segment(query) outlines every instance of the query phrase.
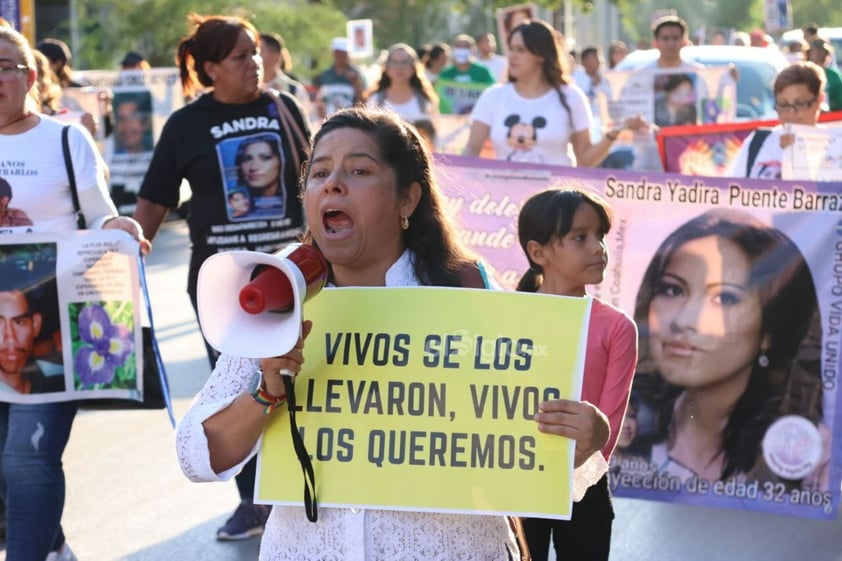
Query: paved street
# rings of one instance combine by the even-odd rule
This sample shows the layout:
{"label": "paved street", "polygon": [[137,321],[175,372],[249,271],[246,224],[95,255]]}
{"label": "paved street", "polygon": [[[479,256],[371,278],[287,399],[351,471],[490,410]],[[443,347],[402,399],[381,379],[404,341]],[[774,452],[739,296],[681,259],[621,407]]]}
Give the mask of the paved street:
{"label": "paved street", "polygon": [[[80,561],[236,561],[257,559],[258,539],[233,545],[214,541],[215,532],[238,502],[234,482],[223,484],[194,484],[185,480],[175,460],[174,433],[164,412],[81,412],[77,419],[65,457],[68,491],[64,530]],[[612,561],[682,560],[687,561],[736,560],[745,561],[842,561],[842,521],[820,522],[785,517],[627,500],[615,500],[616,514]],[[177,418],[183,414],[193,394],[200,388],[209,373],[201,340],[185,290],[188,243],[185,222],[172,220],[162,229],[148,262],[148,277],[157,330],[172,389]]]}

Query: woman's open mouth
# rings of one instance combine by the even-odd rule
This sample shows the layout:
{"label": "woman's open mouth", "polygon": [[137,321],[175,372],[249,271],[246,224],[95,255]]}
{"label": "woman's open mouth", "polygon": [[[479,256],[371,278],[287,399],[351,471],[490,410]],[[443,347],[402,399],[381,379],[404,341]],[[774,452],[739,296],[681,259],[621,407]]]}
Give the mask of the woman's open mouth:
{"label": "woman's open mouth", "polygon": [[326,232],[331,235],[342,235],[350,232],[354,228],[354,223],[351,217],[341,210],[327,209],[323,214],[323,225]]}

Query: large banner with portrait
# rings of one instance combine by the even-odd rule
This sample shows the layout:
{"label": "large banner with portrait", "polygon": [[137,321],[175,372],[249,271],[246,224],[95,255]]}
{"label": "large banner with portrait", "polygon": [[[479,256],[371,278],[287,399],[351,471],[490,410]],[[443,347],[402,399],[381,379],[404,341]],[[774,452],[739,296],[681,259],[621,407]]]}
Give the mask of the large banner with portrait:
{"label": "large banner with portrait", "polygon": [[177,68],[155,68],[146,70],[95,70],[79,72],[79,79],[101,94],[106,95],[110,105],[113,131],[102,141],[103,153],[110,170],[110,182],[114,199],[120,202],[123,192],[136,194],[150,162],[155,144],[169,115],[183,105],[184,101]]}
{"label": "large banner with portrait", "polygon": [[839,228],[841,205],[840,184],[691,177],[679,175],[530,165],[442,155],[438,169],[447,204],[462,226],[462,238],[498,270],[500,281],[511,290],[527,267],[516,235],[519,208],[530,195],[551,186],[590,189],[602,195],[614,209],[613,227],[606,238],[610,258],[603,283],[589,292],[628,313],[638,324],[640,357],[625,429],[620,438],[609,482],[614,495],[778,513],[813,518],[835,518],[839,507],[842,465],[842,415],[837,414],[842,316],[842,232]]}
{"label": "large banner with portrait", "polygon": [[122,231],[85,231],[59,234],[33,233],[0,236],[0,402],[39,403],[98,398],[142,399],[143,387],[142,341],[138,267],[138,243]]}

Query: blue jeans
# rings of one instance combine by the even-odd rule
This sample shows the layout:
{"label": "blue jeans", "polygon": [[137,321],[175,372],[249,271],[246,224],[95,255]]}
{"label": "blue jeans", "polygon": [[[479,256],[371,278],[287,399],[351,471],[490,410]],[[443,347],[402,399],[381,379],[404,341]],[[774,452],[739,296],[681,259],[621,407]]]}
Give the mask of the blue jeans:
{"label": "blue jeans", "polygon": [[62,464],[62,457],[78,407],[76,401],[44,404],[20,404],[0,403],[0,493],[6,506],[7,526],[6,559],[10,561],[43,561],[50,551],[58,549],[65,540],[60,524],[65,498],[65,480]]}

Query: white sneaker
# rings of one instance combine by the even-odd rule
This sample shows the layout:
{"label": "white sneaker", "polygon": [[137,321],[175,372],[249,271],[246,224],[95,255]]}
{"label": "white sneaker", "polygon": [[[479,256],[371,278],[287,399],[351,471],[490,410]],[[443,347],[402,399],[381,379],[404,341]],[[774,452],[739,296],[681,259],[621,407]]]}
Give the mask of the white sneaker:
{"label": "white sneaker", "polygon": [[46,561],[79,561],[68,545],[66,541],[60,549],[49,553],[45,560]]}

